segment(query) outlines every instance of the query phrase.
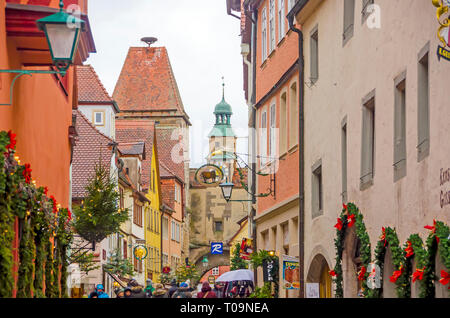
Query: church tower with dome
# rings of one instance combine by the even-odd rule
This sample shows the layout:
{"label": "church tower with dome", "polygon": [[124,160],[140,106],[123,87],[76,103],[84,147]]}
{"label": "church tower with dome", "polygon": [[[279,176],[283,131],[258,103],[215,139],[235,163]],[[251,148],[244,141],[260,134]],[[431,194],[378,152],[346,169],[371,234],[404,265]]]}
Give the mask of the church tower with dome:
{"label": "church tower with dome", "polygon": [[223,92],[222,101],[216,105],[214,110],[215,120],[215,124],[208,136],[209,138],[209,154],[207,158],[209,164],[213,164],[221,167],[224,172],[227,181],[230,181],[234,173],[236,161],[236,143],[237,137],[232,128],[231,124],[232,108],[225,100],[225,84],[223,84]]}

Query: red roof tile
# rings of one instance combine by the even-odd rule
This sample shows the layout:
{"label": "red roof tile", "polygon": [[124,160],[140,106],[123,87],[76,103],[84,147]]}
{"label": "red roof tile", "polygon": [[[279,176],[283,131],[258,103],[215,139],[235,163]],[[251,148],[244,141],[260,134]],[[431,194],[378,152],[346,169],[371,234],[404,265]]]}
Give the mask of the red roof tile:
{"label": "red roof tile", "polygon": [[167,51],[165,47],[131,47],[129,51],[114,91],[113,96],[121,111],[163,111],[174,110],[173,115],[188,117],[184,109],[175,78],[169,59]]}
{"label": "red roof tile", "polygon": [[124,120],[116,120],[116,140],[119,144],[122,143],[139,142],[143,141],[145,144],[145,160],[142,161],[142,185],[144,189],[148,189],[150,184],[152,152],[152,148],[154,135],[154,122],[149,120],[131,119]]}
{"label": "red roof tile", "polygon": [[114,142],[114,141],[97,130],[83,114],[79,111],[73,111],[77,115],[76,124],[76,128],[78,135],[73,152],[72,173],[72,198],[83,198],[87,194],[85,189],[95,172],[95,167],[101,159],[102,163],[106,168],[109,173],[111,163],[112,153],[112,148],[107,145]]}
{"label": "red roof tile", "polygon": [[76,66],[77,81],[78,89],[78,97],[79,103],[103,103],[108,102],[113,103],[112,99],[107,92],[100,80],[97,74],[91,65],[84,65],[80,66]]}

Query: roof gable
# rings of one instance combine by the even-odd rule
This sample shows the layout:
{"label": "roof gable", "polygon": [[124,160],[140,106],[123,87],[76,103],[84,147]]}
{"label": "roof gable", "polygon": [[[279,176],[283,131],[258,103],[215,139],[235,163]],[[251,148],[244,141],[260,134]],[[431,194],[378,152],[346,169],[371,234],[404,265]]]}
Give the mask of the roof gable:
{"label": "roof gable", "polygon": [[78,98],[79,104],[84,103],[113,103],[112,97],[110,97],[95,71],[91,65],[84,65],[80,66],[76,66],[76,74],[78,90]]}
{"label": "roof gable", "polygon": [[95,172],[95,167],[100,161],[106,168],[109,173],[112,155],[112,150],[109,145],[114,142],[114,141],[97,130],[83,114],[79,111],[73,111],[77,116],[76,125],[75,125],[78,135],[73,151],[72,174],[72,198],[83,198],[86,194],[85,188]]}
{"label": "roof gable", "polygon": [[173,111],[173,115],[182,116],[186,116],[173,71],[170,62],[167,51],[165,47],[131,47],[125,61],[112,97],[116,100],[121,111]]}

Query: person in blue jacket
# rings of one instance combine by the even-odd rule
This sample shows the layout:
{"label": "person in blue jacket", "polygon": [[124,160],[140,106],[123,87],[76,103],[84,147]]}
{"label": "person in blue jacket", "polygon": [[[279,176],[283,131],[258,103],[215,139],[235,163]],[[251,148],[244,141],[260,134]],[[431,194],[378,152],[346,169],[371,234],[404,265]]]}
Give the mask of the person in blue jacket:
{"label": "person in blue jacket", "polygon": [[98,293],[98,298],[109,298],[109,295],[108,294],[104,292],[104,286],[102,284],[98,284],[96,287],[97,295]]}

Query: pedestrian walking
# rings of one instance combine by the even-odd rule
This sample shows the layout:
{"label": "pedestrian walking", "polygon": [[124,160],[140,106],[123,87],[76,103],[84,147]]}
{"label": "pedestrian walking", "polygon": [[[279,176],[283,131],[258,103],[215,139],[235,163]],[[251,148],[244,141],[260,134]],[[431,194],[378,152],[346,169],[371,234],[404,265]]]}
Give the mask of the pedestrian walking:
{"label": "pedestrian walking", "polygon": [[215,294],[216,292],[217,298],[223,298],[223,286],[219,285],[221,284],[216,283],[214,286],[213,292],[214,290]]}
{"label": "pedestrian walking", "polygon": [[94,291],[92,292],[91,292],[88,298],[99,298],[98,295],[99,294],[95,291]]}
{"label": "pedestrian walking", "polygon": [[131,293],[132,295],[131,289],[130,287],[126,287],[124,291],[124,298],[131,298]]}
{"label": "pedestrian walking", "polygon": [[122,288],[118,288],[115,290],[116,298],[125,298],[124,289]]}
{"label": "pedestrian walking", "polygon": [[217,298],[217,296],[215,292],[213,291],[212,290],[208,282],[204,281],[206,282],[203,282],[202,288],[200,293],[198,293],[197,298]]}
{"label": "pedestrian walking", "polygon": [[132,279],[128,284],[128,286],[131,290],[131,296],[128,298],[146,298],[146,293],[144,290],[143,286],[139,285],[139,283],[134,279]]}
{"label": "pedestrian walking", "polygon": [[172,298],[173,294],[176,292],[178,288],[177,283],[175,279],[172,279],[171,284],[171,286],[168,292],[168,298]]}
{"label": "pedestrian walking", "polygon": [[98,295],[98,298],[109,298],[109,295],[108,294],[104,292],[104,286],[102,284],[98,284],[96,287],[96,291]]}
{"label": "pedestrian walking", "polygon": [[192,298],[192,295],[190,291],[189,290],[189,285],[185,282],[184,282],[180,284],[180,286],[177,291],[175,291],[172,297],[173,298]]}
{"label": "pedestrian walking", "polygon": [[152,298],[167,298],[167,292],[163,285],[159,283],[158,282],[155,286],[155,290],[152,294]]}
{"label": "pedestrian walking", "polygon": [[147,285],[145,289],[144,290],[145,294],[146,292],[146,298],[151,298],[152,296],[153,291],[154,293],[155,287],[154,289],[152,281],[151,279],[147,279],[146,284]]}

